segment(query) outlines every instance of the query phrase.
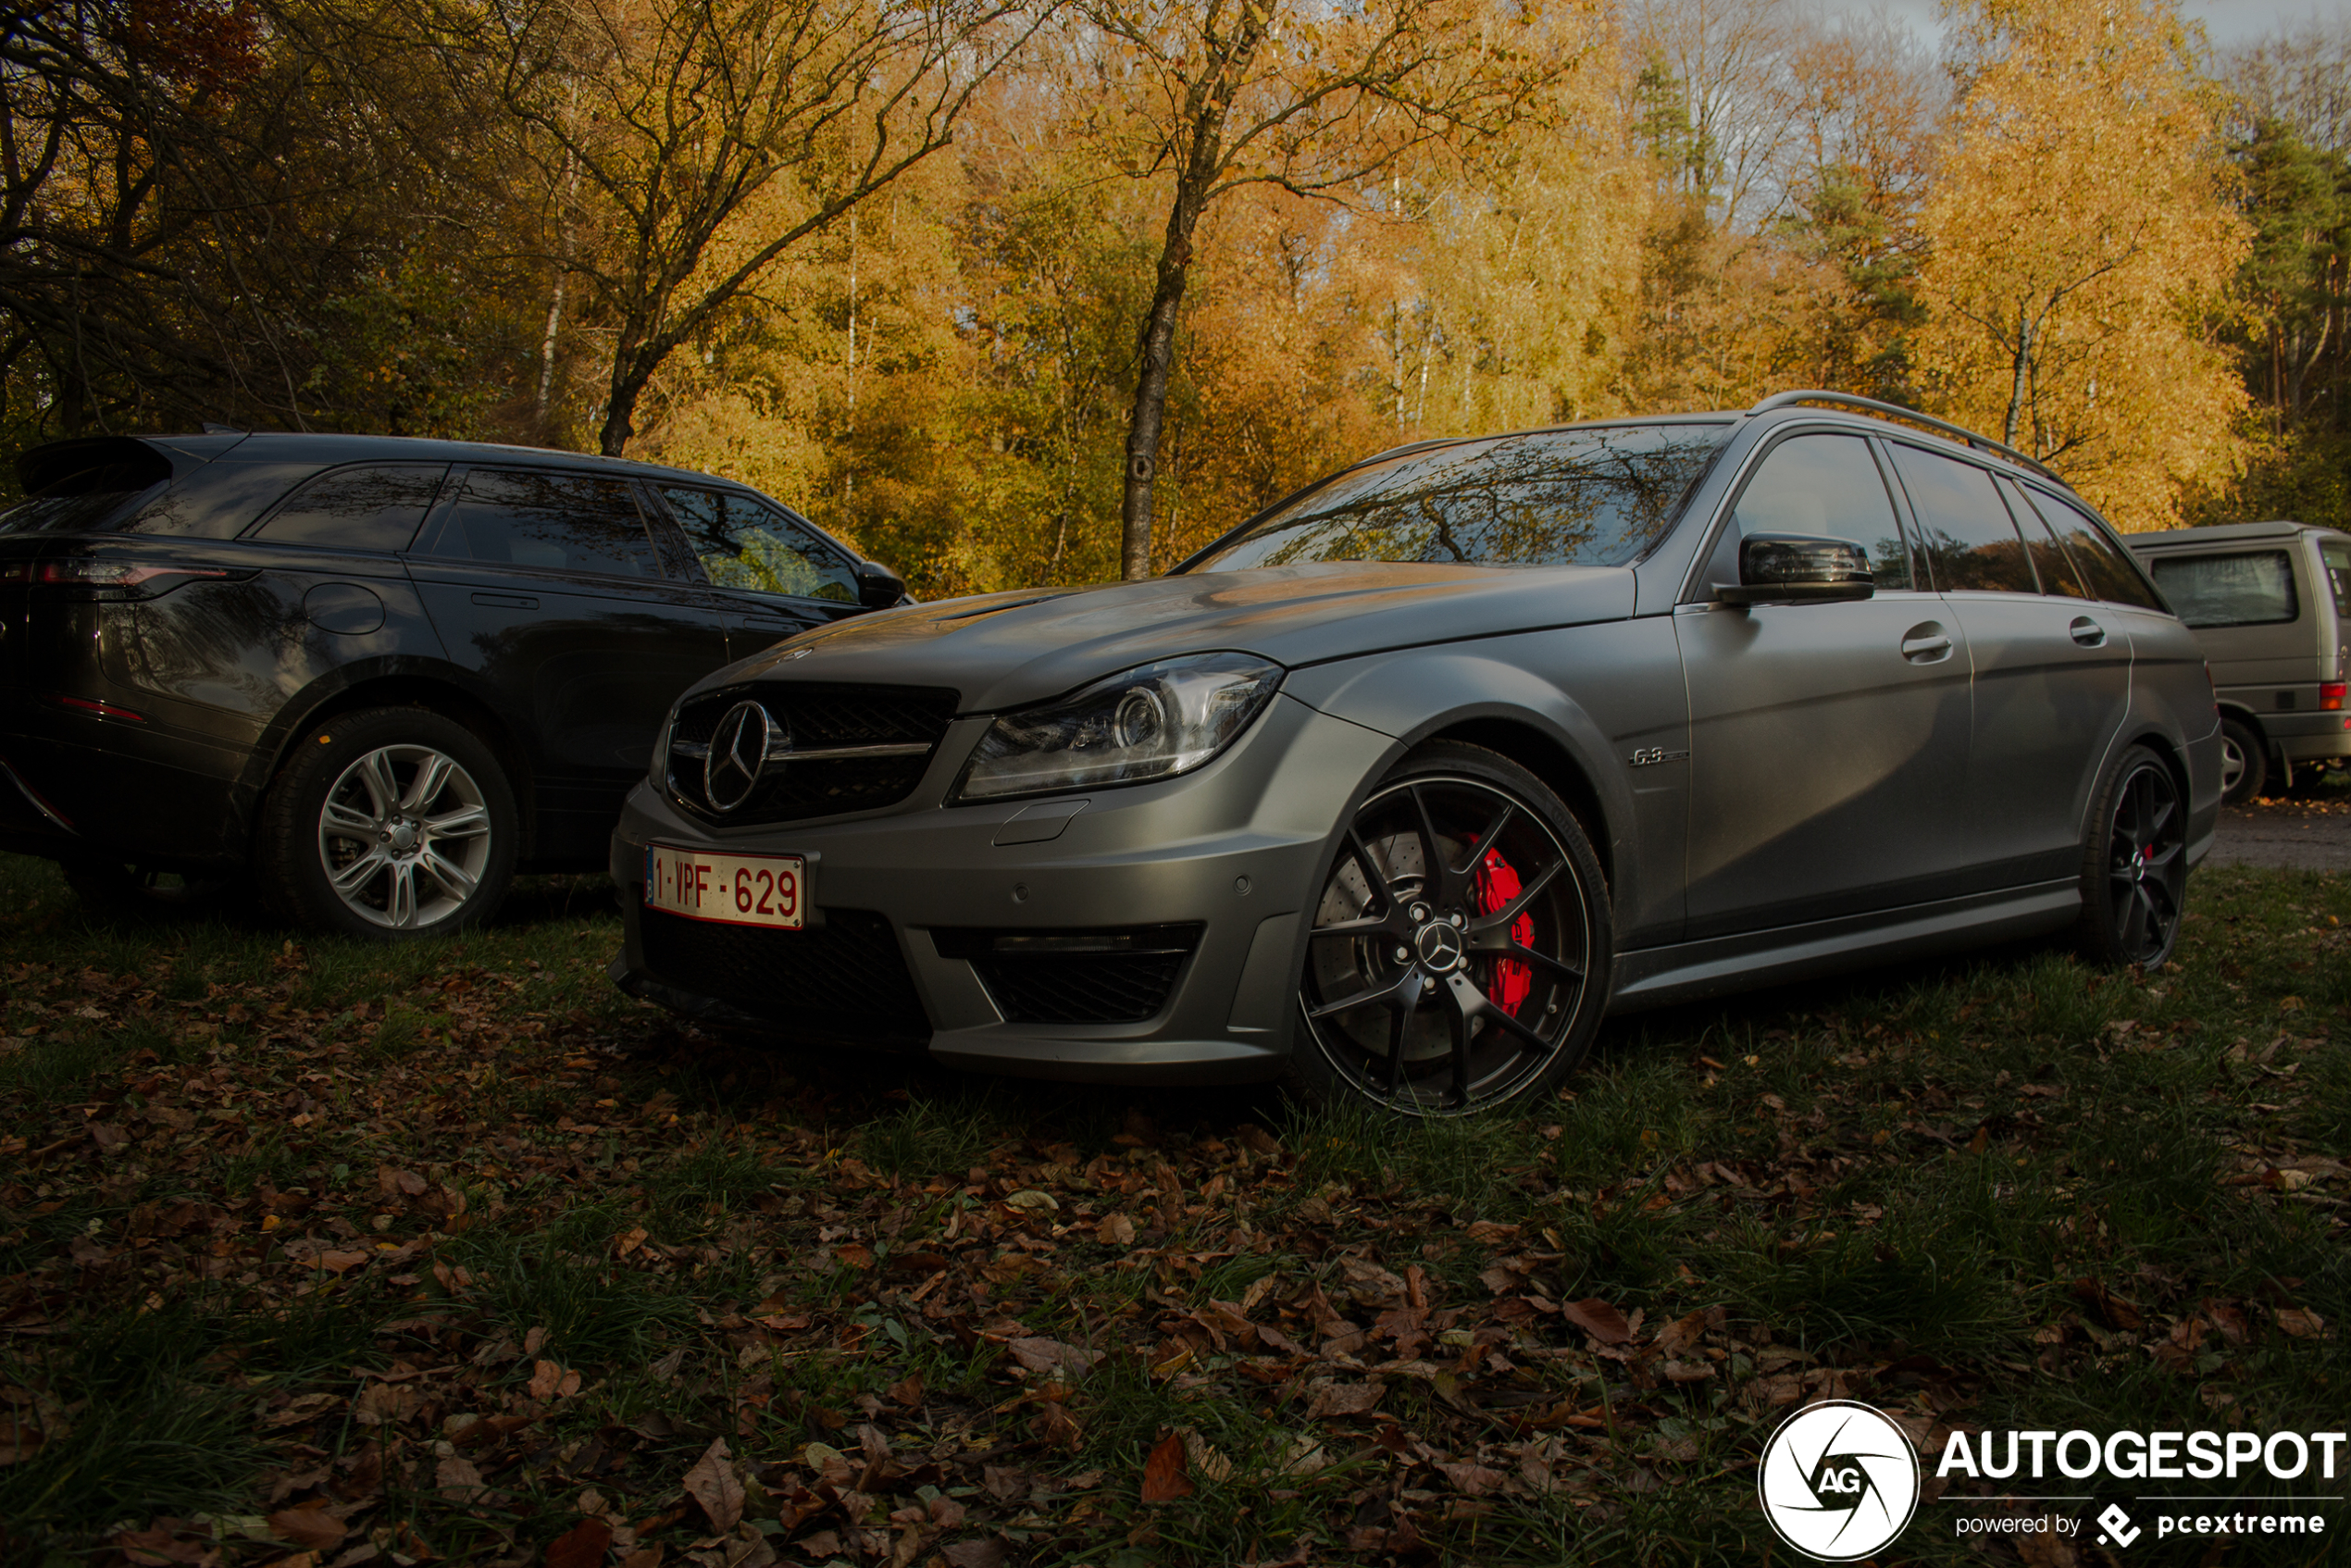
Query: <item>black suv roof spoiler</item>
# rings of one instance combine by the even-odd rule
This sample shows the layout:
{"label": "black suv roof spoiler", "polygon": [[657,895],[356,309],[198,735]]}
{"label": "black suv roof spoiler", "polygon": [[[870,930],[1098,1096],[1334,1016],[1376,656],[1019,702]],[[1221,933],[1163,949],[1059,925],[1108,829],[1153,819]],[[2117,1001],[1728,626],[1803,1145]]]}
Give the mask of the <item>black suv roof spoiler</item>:
{"label": "black suv roof spoiler", "polygon": [[1903,406],[1854,394],[1819,390],[1796,390],[1770,395],[1745,411],[1751,416],[1784,407],[1809,404],[1847,408],[1909,424],[1956,441],[1973,449],[1997,454],[2070,491],[2071,487],[2039,461],[2013,448],[1956,424]]}
{"label": "black suv roof spoiler", "polygon": [[21,492],[29,496],[47,492],[82,474],[106,468],[126,468],[147,476],[146,482],[155,482],[171,478],[171,461],[146,442],[131,436],[107,435],[68,439],[47,442],[20,454],[15,463]]}

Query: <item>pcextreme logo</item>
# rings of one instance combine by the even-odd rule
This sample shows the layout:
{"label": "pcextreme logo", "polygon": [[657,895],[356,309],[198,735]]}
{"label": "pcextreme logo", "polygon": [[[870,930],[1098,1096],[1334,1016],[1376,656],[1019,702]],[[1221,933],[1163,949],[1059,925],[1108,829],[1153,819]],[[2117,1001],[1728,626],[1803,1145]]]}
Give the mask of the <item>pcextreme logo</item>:
{"label": "pcextreme logo", "polygon": [[1769,1523],[1782,1539],[1799,1553],[1822,1562],[1852,1562],[1872,1555],[1896,1538],[1912,1519],[1921,1491],[1920,1467],[1910,1437],[1882,1412],[1856,1400],[1826,1400],[1805,1406],[1784,1421],[1767,1443],[1759,1473],[1759,1497]]}

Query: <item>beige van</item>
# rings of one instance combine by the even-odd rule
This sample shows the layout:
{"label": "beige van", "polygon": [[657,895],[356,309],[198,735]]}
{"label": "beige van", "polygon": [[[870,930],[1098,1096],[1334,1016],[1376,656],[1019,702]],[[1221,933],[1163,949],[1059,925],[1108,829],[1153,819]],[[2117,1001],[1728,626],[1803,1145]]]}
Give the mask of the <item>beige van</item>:
{"label": "beige van", "polygon": [[2289,521],[2270,521],[2123,536],[2182,619],[2192,628],[2208,658],[2223,720],[2225,799],[2232,803],[2259,795],[2273,780],[2291,784],[2295,765],[2351,756],[2351,704],[2345,703],[2346,677],[2351,675],[2351,534]]}

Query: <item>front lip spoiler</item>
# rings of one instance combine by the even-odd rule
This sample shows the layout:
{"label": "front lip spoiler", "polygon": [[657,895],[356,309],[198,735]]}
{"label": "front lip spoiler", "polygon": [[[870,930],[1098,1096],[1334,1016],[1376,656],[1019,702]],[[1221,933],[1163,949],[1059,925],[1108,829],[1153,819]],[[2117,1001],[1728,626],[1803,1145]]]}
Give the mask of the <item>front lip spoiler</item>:
{"label": "front lip spoiler", "polygon": [[4,757],[0,757],[0,771],[20,794],[42,816],[65,833],[77,838],[81,837],[70,821],[43,798]]}
{"label": "front lip spoiler", "polygon": [[841,1037],[786,1027],[715,998],[665,984],[629,969],[625,952],[615,957],[607,968],[608,978],[626,994],[659,1005],[698,1026],[769,1044],[808,1045],[853,1044],[880,1055],[920,1056],[928,1043],[902,1038]]}

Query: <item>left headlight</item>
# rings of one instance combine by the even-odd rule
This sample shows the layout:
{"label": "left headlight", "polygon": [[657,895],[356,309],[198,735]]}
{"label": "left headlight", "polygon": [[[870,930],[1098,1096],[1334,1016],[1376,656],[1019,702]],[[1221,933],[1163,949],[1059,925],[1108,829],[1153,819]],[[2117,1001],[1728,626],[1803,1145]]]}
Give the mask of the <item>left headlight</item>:
{"label": "left headlight", "polygon": [[1138,666],[1099,681],[1068,697],[1000,716],[983,738],[956,793],[965,801],[1149,781],[1174,777],[1206,764],[1244,731],[1277,689],[1285,669],[1266,660],[1238,653],[1209,653]]}

